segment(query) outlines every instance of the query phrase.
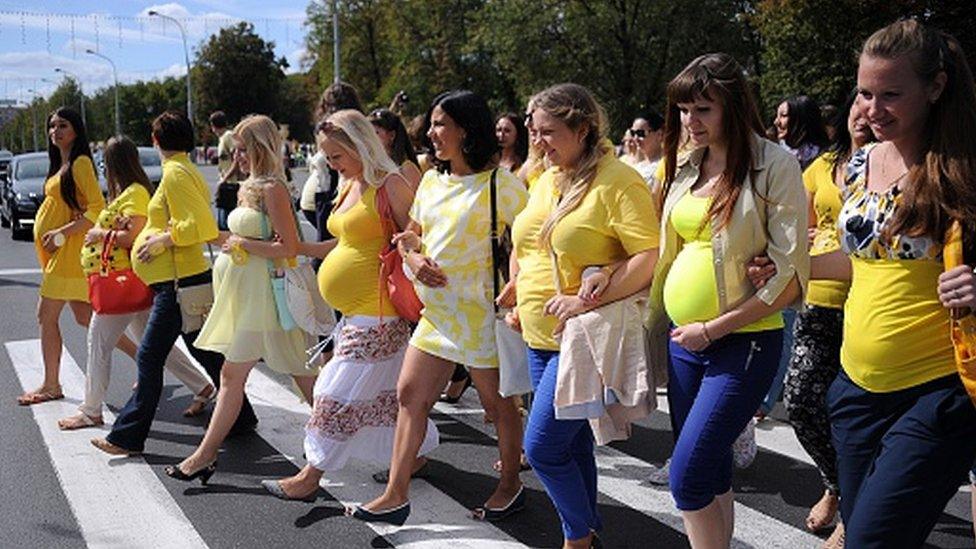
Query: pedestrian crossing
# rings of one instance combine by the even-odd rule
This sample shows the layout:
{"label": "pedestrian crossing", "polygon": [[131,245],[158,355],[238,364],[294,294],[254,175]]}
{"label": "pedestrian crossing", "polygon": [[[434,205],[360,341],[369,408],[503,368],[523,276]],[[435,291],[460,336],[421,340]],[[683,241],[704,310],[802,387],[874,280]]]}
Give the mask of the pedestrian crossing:
{"label": "pedestrian crossing", "polygon": [[[326,542],[327,547],[485,548],[558,547],[562,540],[557,518],[542,488],[530,471],[523,474],[528,492],[528,509],[507,521],[495,525],[471,520],[469,509],[480,504],[493,487],[495,477],[490,468],[496,457],[493,427],[484,423],[472,390],[459,405],[438,403],[434,415],[443,444],[431,454],[431,478],[414,480],[411,486],[412,515],[404,527],[360,523],[341,517],[341,507],[370,500],[383,489],[369,477],[378,467],[352,461],[342,472],[326,475],[320,487],[329,495],[314,505],[279,501],[263,494],[258,481],[289,473],[304,465],[302,444],[308,409],[286,383],[261,366],[253,370],[246,387],[260,421],[255,440],[228,442],[222,455],[216,479],[223,478],[217,486],[186,485],[164,477],[161,468],[178,460],[172,456],[154,457],[153,446],[165,444],[167,453],[186,456],[199,441],[203,431],[157,419],[143,458],[108,458],[90,445],[88,439],[105,434],[97,428],[61,433],[55,421],[74,412],[83,395],[84,375],[78,363],[65,348],[61,360],[65,400],[21,409],[36,422],[48,451],[51,464],[88,547],[145,547],[294,546],[285,540],[303,540],[308,544]],[[671,451],[664,397],[659,412],[635,428],[635,436],[626,443],[597,448],[599,502],[606,529],[603,536],[608,547],[687,547],[681,519],[666,488],[645,485],[651,462],[662,462]],[[737,473],[736,530],[733,548],[818,548],[822,540],[801,527],[807,508],[821,493],[815,470],[787,425],[768,419],[756,432],[761,454],[751,470]],[[5,348],[23,388],[38,387],[43,373],[39,340],[7,341]],[[968,505],[968,494],[960,494],[931,540],[933,547],[972,547],[971,527],[962,529],[970,518],[959,511]],[[181,406],[165,395],[160,408]],[[115,418],[111,413],[105,415],[106,425]]]}

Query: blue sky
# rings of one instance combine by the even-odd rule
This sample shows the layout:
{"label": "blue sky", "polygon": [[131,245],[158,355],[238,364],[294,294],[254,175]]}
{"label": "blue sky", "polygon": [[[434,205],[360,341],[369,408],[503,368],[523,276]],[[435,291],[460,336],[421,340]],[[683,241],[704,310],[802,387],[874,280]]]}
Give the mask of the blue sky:
{"label": "blue sky", "polygon": [[112,84],[112,70],[107,62],[84,51],[90,47],[115,61],[121,83],[172,76],[182,77],[186,72],[182,42],[176,25],[146,15],[151,9],[177,18],[184,24],[191,53],[208,36],[217,32],[221,27],[243,19],[254,23],[255,31],[265,39],[274,41],[277,55],[286,57],[291,65],[289,72],[299,69],[305,53],[303,45],[305,10],[311,0],[187,0],[168,3],[136,0],[68,1],[43,0],[23,1],[0,0],[0,99],[30,101],[32,88],[42,95],[49,95],[63,76],[54,69],[59,68],[78,76],[87,94]]}

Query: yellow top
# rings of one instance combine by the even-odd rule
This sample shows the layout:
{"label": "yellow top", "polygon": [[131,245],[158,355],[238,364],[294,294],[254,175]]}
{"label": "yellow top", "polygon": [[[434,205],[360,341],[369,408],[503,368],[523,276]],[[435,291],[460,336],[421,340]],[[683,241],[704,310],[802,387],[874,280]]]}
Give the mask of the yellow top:
{"label": "yellow top", "polygon": [[[134,242],[131,255],[133,270],[147,285],[190,276],[207,271],[210,267],[209,261],[204,255],[204,244],[216,238],[219,233],[210,206],[210,193],[204,178],[185,153],[178,153],[162,161],[163,176],[158,187],[148,204],[147,223]],[[152,258],[148,263],[137,260],[135,252],[146,239],[168,229],[175,246]]]}
{"label": "yellow top", "polygon": [[[74,301],[88,301],[88,284],[79,259],[85,236],[85,230],[66,237],[65,243],[53,253],[46,252],[41,245],[41,235],[68,224],[78,212],[73,211],[64,200],[61,193],[60,172],[47,179],[44,189],[45,197],[35,216],[34,239],[37,256],[43,275],[39,293],[46,298]],[[87,156],[80,156],[72,162],[71,168],[76,190],[76,196],[85,218],[95,224],[100,211],[106,206],[99,186],[91,158]]]}
{"label": "yellow top", "polygon": [[[387,295],[382,296],[382,310],[380,303],[379,274],[380,264],[378,255],[386,248],[389,238],[384,232],[376,206],[376,188],[368,185],[364,193],[352,207],[342,212],[334,211],[330,214],[327,224],[330,233],[338,239],[337,245],[326,257],[318,271],[319,288],[324,299],[334,308],[347,316],[359,315],[393,317],[398,316]],[[335,204],[341,205],[350,188],[347,182]]]}
{"label": "yellow top", "polygon": [[[131,217],[139,216],[146,217],[150,198],[149,192],[143,185],[133,182],[127,187],[109,204],[100,213],[96,222],[96,227],[104,229],[112,229],[117,219],[122,216]],[[100,271],[104,240],[82,248],[81,263],[86,274],[90,274]],[[128,249],[115,246],[109,259],[109,270],[122,270],[130,268],[131,264]]]}
{"label": "yellow top", "polygon": [[846,372],[855,383],[871,392],[892,392],[915,386],[956,372],[953,347],[950,337],[950,321],[948,311],[938,300],[938,277],[944,270],[941,262],[928,260],[864,259],[852,256],[853,280],[845,306],[844,334],[841,352],[841,361]]}
{"label": "yellow top", "polygon": [[552,263],[548,252],[539,245],[539,235],[543,224],[548,215],[553,191],[550,186],[534,184],[539,180],[538,176],[531,180],[527,205],[515,219],[512,228],[513,245],[519,268],[517,280],[517,305],[522,325],[522,336],[530,347],[537,349],[558,349],[552,345],[551,334],[554,323],[548,322],[553,317],[542,317],[542,307],[546,300],[556,294],[553,280]]}
{"label": "yellow top", "polygon": [[[659,239],[659,222],[650,191],[639,173],[608,153],[599,162],[595,178],[580,204],[557,223],[551,235],[551,244],[557,258],[558,274],[563,293],[573,295],[579,290],[583,270],[587,267],[608,265],[649,249],[657,248]],[[525,341],[534,349],[557,350],[559,345],[551,335],[556,323],[555,317],[542,315],[542,306],[555,293],[554,282],[542,283],[542,275],[523,278],[521,270],[518,280],[519,313]],[[533,187],[533,201],[520,216],[528,216],[515,226],[515,239],[523,249],[532,245],[532,228],[541,227],[540,216],[543,222],[560,197],[554,183],[559,168],[553,168],[543,173]]]}
{"label": "yellow top", "polygon": [[[826,254],[841,249],[837,229],[837,220],[842,207],[841,189],[836,184],[833,175],[833,160],[835,155],[827,153],[817,158],[803,173],[803,181],[808,193],[813,197],[813,203],[816,216],[816,233],[810,249],[811,256]],[[817,306],[839,309],[843,308],[850,285],[848,281],[824,280],[811,280],[808,285],[806,303]]]}
{"label": "yellow top", "polygon": [[543,162],[539,162],[535,168],[526,175],[526,187],[530,193],[541,175],[545,172],[545,167]]}
{"label": "yellow top", "polygon": [[[698,197],[688,192],[676,203],[670,217],[670,222],[684,243],[667,274],[663,291],[665,309],[673,323],[678,326],[710,320],[720,316],[718,289],[713,265],[714,257],[710,223],[704,223],[711,201],[711,197]],[[778,311],[736,331],[736,333],[752,332],[783,328],[782,314]]]}

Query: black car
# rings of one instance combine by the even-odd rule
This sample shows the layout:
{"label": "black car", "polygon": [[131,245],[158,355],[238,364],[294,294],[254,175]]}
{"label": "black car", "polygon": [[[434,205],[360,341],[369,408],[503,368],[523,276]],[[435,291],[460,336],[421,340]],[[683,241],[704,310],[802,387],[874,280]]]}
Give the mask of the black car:
{"label": "black car", "polygon": [[7,176],[0,181],[0,221],[3,227],[11,227],[13,239],[30,239],[35,215],[44,197],[44,185],[48,174],[49,161],[47,152],[36,152],[14,156],[9,165]]}

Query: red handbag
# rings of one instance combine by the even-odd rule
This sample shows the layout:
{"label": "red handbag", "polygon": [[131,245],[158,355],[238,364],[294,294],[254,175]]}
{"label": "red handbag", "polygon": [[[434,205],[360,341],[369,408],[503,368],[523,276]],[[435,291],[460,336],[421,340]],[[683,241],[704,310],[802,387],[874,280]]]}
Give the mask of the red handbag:
{"label": "red handbag", "polygon": [[[391,303],[400,317],[414,323],[420,321],[423,304],[417,295],[412,281],[408,279],[403,270],[402,259],[396,247],[391,244],[385,249],[379,253],[380,271],[379,281],[381,306],[384,294],[388,294]],[[377,210],[386,231],[391,235],[396,231],[392,210],[385,187],[380,187],[376,193]]]}
{"label": "red handbag", "polygon": [[99,272],[89,275],[89,299],[94,311],[100,314],[123,314],[141,311],[148,308],[152,305],[153,293],[151,289],[141,281],[131,268],[120,270],[110,270],[110,257],[116,238],[116,231],[110,231],[103,243]]}

